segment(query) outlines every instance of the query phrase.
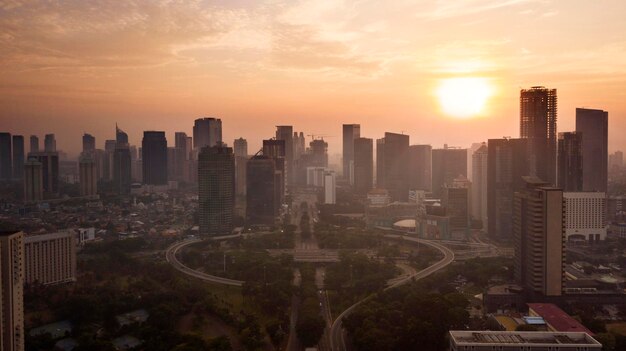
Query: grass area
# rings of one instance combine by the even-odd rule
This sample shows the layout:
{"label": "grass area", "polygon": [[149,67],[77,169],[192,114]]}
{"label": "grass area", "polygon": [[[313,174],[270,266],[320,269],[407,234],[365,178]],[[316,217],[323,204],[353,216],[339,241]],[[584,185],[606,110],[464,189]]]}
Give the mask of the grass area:
{"label": "grass area", "polygon": [[626,322],[620,322],[616,323],[610,323],[606,324],[606,329],[611,332],[624,336],[626,336]]}

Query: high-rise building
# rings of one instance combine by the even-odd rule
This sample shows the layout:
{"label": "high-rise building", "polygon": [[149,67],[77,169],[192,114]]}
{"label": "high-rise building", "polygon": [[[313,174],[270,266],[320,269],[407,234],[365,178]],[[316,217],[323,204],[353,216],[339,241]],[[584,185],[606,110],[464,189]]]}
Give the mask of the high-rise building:
{"label": "high-rise building", "polygon": [[246,221],[248,225],[259,225],[274,226],[277,214],[277,201],[275,188],[277,187],[275,175],[276,171],[276,164],[273,158],[263,155],[256,155],[248,160],[247,165],[246,216]]}
{"label": "high-rise building", "polygon": [[487,228],[488,216],[488,147],[486,143],[482,143],[482,146],[475,151],[472,156],[472,174],[473,172],[471,198],[472,204],[471,209],[473,219],[482,221],[483,228]]}
{"label": "high-rise building", "polygon": [[429,145],[411,145],[409,148],[409,162],[410,188],[413,190],[431,191],[432,187],[432,147]]}
{"label": "high-rise building", "polygon": [[354,140],[360,137],[360,124],[343,124],[343,178],[347,180],[350,185],[354,185],[354,177],[353,173],[354,167]]}
{"label": "high-rise building", "polygon": [[293,128],[292,126],[276,126],[276,140],[285,140],[285,180],[287,186],[292,186],[295,182],[294,153]]}
{"label": "high-rise building", "polygon": [[191,153],[191,148],[189,148],[187,135],[183,132],[175,132],[175,146],[170,154],[168,149],[168,168],[171,164],[171,179],[181,181],[191,182],[189,171],[190,171],[190,162],[189,158]]}
{"label": "high-rise building", "polygon": [[435,197],[440,197],[444,186],[452,184],[454,180],[460,176],[467,178],[467,149],[453,148],[448,148],[446,144],[443,149],[432,149],[432,192]]}
{"label": "high-rise building", "polygon": [[385,138],[376,139],[376,187],[380,189],[385,189]]}
{"label": "high-rise building", "polygon": [[336,176],[334,171],[328,170],[324,172],[324,204],[336,204]]}
{"label": "high-rise building", "polygon": [[72,231],[26,236],[24,239],[24,284],[31,284],[52,285],[76,281],[76,234]]}
{"label": "high-rise building", "polygon": [[531,295],[548,296],[561,296],[565,274],[565,228],[563,191],[536,177],[525,176],[524,180],[526,184],[526,189],[515,193],[513,217],[513,231],[515,255],[514,270],[515,276],[520,285]]}
{"label": "high-rise building", "polygon": [[520,137],[528,140],[530,167],[531,174],[554,185],[556,180],[557,106],[557,93],[556,89],[549,89],[539,86],[528,89],[522,89],[520,95]]}
{"label": "high-rise building", "polygon": [[200,233],[212,235],[223,234],[227,234],[231,232],[233,228],[233,218],[235,202],[235,162],[232,148],[221,145],[202,148],[199,155],[198,174],[199,198],[199,213]]}
{"label": "high-rise building", "polygon": [[12,135],[12,158],[13,178],[17,180],[22,180],[23,176],[25,157],[24,144],[24,137],[21,135]]}
{"label": "high-rise building", "polygon": [[209,117],[201,118],[195,120],[193,130],[193,138],[194,148],[199,149],[208,146],[215,146],[222,142],[222,123],[221,119]]}
{"label": "high-rise building", "polygon": [[409,165],[408,161],[409,153],[409,136],[407,135],[386,132],[384,139],[384,188],[388,190],[393,201],[408,202],[409,186]]}
{"label": "high-rise building", "polygon": [[113,178],[115,190],[119,194],[130,194],[132,179],[132,165],[130,149],[128,141],[128,135],[116,126],[116,143],[113,155]]}
{"label": "high-rise building", "polygon": [[0,314],[1,327],[0,349],[4,351],[21,351],[25,349],[24,338],[25,335],[24,326],[23,290],[24,282],[24,252],[23,233],[18,231],[0,231],[0,257],[1,299],[2,306]]}
{"label": "high-rise building", "polygon": [[315,139],[310,142],[310,147],[309,151],[311,156],[310,163],[311,166],[324,167],[328,167],[328,143],[321,139]]}
{"label": "high-rise building", "polygon": [[512,217],[514,192],[524,188],[525,183],[522,177],[529,175],[529,162],[527,156],[528,147],[526,139],[488,139],[488,167],[487,184],[488,232],[490,237],[497,240],[508,241],[512,240]]}
{"label": "high-rise building", "polygon": [[609,156],[609,170],[616,171],[623,169],[624,165],[624,161],[623,152],[621,151],[617,151],[615,152]]}
{"label": "high-rise building", "polygon": [[86,133],[85,133],[82,138],[82,151],[85,153],[94,152],[96,148],[96,141],[95,137],[90,134]]}
{"label": "high-rise building", "polygon": [[31,135],[30,138],[30,152],[39,152],[39,138],[35,135]]}
{"label": "high-rise building", "polygon": [[246,192],[246,170],[248,158],[248,147],[246,139],[240,138],[234,140],[234,148],[236,171],[236,194],[239,196],[245,196]]}
{"label": "high-rise building", "polygon": [[143,182],[144,184],[155,185],[163,185],[167,184],[167,140],[163,131],[145,131],[142,142],[142,150]]}
{"label": "high-rise building", "polygon": [[354,190],[356,194],[365,195],[373,188],[373,140],[368,138],[356,138],[354,141],[354,165],[353,169],[354,179]]}
{"label": "high-rise building", "polygon": [[287,174],[286,167],[286,160],[285,156],[286,152],[286,144],[285,140],[270,139],[268,140],[263,140],[263,147],[262,151],[263,155],[273,159],[275,163],[275,191],[276,191],[274,204],[278,207],[283,203],[286,193],[286,178]]}
{"label": "high-rise building", "polygon": [[442,190],[442,205],[445,207],[446,213],[449,218],[449,223],[451,231],[466,234],[469,228],[469,194],[470,190],[467,179],[463,177],[461,181],[454,184],[444,186]]}
{"label": "high-rise building", "polygon": [[565,203],[565,219],[566,235],[567,241],[584,241],[591,243],[605,240],[607,233],[607,200],[606,193],[598,192],[564,192],[563,196]]}
{"label": "high-rise building", "polygon": [[580,108],[576,108],[576,131],[582,134],[583,184],[582,191],[594,191],[607,192],[607,187],[608,177],[607,173],[608,169],[608,112],[603,110]]}
{"label": "high-rise building", "polygon": [[56,152],[56,142],[55,135],[53,134],[47,134],[45,135],[44,144],[44,151],[47,152]]}
{"label": "high-rise building", "polygon": [[0,133],[0,181],[4,180],[7,181],[11,180],[13,175],[12,164],[12,138],[10,133]]}
{"label": "high-rise building", "polygon": [[88,154],[84,154],[79,160],[79,176],[80,196],[95,196],[97,193],[97,182],[98,180],[97,175],[96,164],[94,160]]}
{"label": "high-rise building", "polygon": [[34,158],[26,161],[24,165],[24,202],[32,202],[39,201],[43,199],[43,177],[42,164]]}
{"label": "high-rise building", "polygon": [[103,167],[103,179],[107,181],[113,181],[114,177],[114,157],[117,141],[112,139],[110,140],[105,140],[105,149],[103,155],[102,163]]}
{"label": "high-rise building", "polygon": [[578,192],[583,190],[583,156],[582,151],[583,147],[582,143],[583,139],[580,132],[566,132],[558,134],[557,179],[557,186],[561,188],[566,192]]}
{"label": "high-rise building", "polygon": [[37,160],[42,166],[42,172],[43,188],[44,192],[47,197],[53,197],[58,194],[59,178],[59,156],[57,152],[44,152],[29,153],[28,158]]}

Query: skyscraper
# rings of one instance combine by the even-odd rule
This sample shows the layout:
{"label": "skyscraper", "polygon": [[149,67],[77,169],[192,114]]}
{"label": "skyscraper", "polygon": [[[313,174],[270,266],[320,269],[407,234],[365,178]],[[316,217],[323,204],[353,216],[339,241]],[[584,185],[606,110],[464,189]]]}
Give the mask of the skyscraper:
{"label": "skyscraper", "polygon": [[260,225],[273,226],[278,213],[276,203],[277,202],[275,188],[276,188],[275,167],[275,161],[270,157],[263,155],[256,155],[248,160],[247,167],[247,185],[246,196],[247,200],[246,219],[247,225]]}
{"label": "skyscraper", "polygon": [[97,177],[96,164],[92,158],[87,153],[80,158],[79,163],[79,176],[80,196],[93,196],[97,194]]}
{"label": "skyscraper", "polygon": [[0,181],[8,181],[12,179],[13,172],[12,167],[12,138],[10,133],[0,133]]}
{"label": "skyscraper", "polygon": [[189,163],[189,157],[192,149],[188,149],[188,138],[185,132],[175,132],[175,138],[174,159],[170,161],[168,158],[168,162],[173,163],[173,179],[180,181],[190,181],[189,172],[190,168]]}
{"label": "skyscraper", "polygon": [[514,192],[524,188],[525,184],[522,177],[529,174],[528,148],[526,139],[488,139],[488,164],[487,187],[488,231],[490,237],[497,240],[508,241],[512,240],[512,220]]}
{"label": "skyscraper", "polygon": [[354,191],[358,194],[365,195],[373,188],[373,140],[368,138],[358,138],[354,140]]}
{"label": "skyscraper", "polygon": [[131,183],[132,181],[131,156],[128,140],[128,135],[118,127],[116,123],[116,142],[113,157],[113,178],[115,190],[119,194],[130,194]]}
{"label": "skyscraper", "polygon": [[549,89],[539,86],[528,89],[522,89],[520,95],[520,137],[528,140],[530,167],[531,175],[534,175],[552,184],[556,184],[556,159],[557,127],[557,93],[556,89]]}
{"label": "skyscraper", "polygon": [[47,152],[56,152],[56,142],[55,135],[53,134],[47,134],[45,135],[44,144],[44,151]]}
{"label": "skyscraper", "polygon": [[432,147],[429,145],[411,145],[409,148],[409,162],[410,188],[415,190],[432,191]]}
{"label": "skyscraper", "polygon": [[399,201],[404,202],[408,201],[409,185],[409,165],[408,161],[409,151],[409,135],[385,132],[384,162],[384,188],[388,190],[393,201]]}
{"label": "skyscraper", "polygon": [[82,138],[82,150],[85,154],[86,153],[94,152],[96,148],[96,142],[95,137],[90,134],[86,133],[85,133]]}
{"label": "skyscraper", "polygon": [[444,186],[442,190],[442,205],[445,207],[446,213],[449,218],[450,228],[452,232],[461,233],[462,235],[466,235],[469,228],[470,221],[469,220],[469,181],[463,176],[459,181],[449,185]]}
{"label": "skyscraper", "polygon": [[606,192],[608,179],[607,173],[608,169],[608,111],[594,109],[576,108],[576,131],[582,133],[583,185],[583,191],[595,191]]}
{"label": "skyscraper", "polygon": [[488,200],[488,148],[486,143],[482,143],[481,147],[474,152],[472,156],[472,171],[473,175],[472,192],[471,198],[472,202],[471,211],[472,209],[472,216],[474,219],[482,221],[483,228],[487,228]]}
{"label": "skyscraper", "polygon": [[583,164],[582,145],[583,139],[581,133],[577,132],[567,132],[558,134],[558,141],[557,186],[561,188],[566,192],[578,192],[583,190]]}
{"label": "skyscraper", "polygon": [[467,178],[467,149],[453,148],[448,148],[446,144],[443,149],[432,149],[432,192],[435,197],[441,196],[442,190],[444,186],[452,184],[454,180],[460,176]]}
{"label": "skyscraper", "polygon": [[376,139],[376,187],[381,189],[385,189],[385,138]]}
{"label": "skyscraper", "polygon": [[324,204],[336,204],[336,175],[334,171],[328,170],[324,172]]}
{"label": "skyscraper", "polygon": [[360,124],[344,124],[343,127],[343,178],[346,179],[352,186],[354,183],[354,178],[353,174],[354,164],[354,140],[360,137]]}
{"label": "skyscraper", "polygon": [[24,137],[21,135],[12,135],[12,158],[13,178],[17,180],[21,180],[23,176],[25,158],[24,145]]}
{"label": "skyscraper", "polygon": [[294,155],[293,128],[292,126],[276,126],[276,140],[285,140],[285,177],[287,186],[292,186],[295,182]]}
{"label": "skyscraper", "polygon": [[35,135],[31,135],[30,138],[30,152],[39,152],[39,138]]}
{"label": "skyscraper", "polygon": [[246,157],[247,159],[248,153],[248,144],[246,139],[240,137],[240,138],[234,140],[234,151],[235,157]]}
{"label": "skyscraper", "polygon": [[0,231],[0,256],[1,298],[2,307],[0,314],[0,319],[2,323],[2,332],[1,345],[0,349],[4,351],[21,351],[25,349],[24,340],[24,319],[23,296],[24,274],[24,236],[22,232],[10,231]]}
{"label": "skyscraper", "polygon": [[263,147],[262,151],[264,156],[271,158],[275,163],[275,199],[274,203],[277,208],[283,203],[286,193],[286,160],[285,156],[286,150],[286,144],[285,140],[270,139],[268,140],[263,140]]}
{"label": "skyscraper", "polygon": [[43,188],[44,192],[47,197],[53,197],[58,194],[59,176],[59,156],[57,152],[45,152],[29,153],[28,158],[33,158],[42,164],[42,172]]}
{"label": "skyscraper", "polygon": [[246,139],[240,138],[234,140],[234,148],[236,171],[236,194],[239,196],[245,196],[246,192],[246,170],[248,158],[248,147]]}
{"label": "skyscraper", "polygon": [[515,277],[527,293],[543,296],[560,296],[562,292],[562,286],[564,278],[565,253],[564,246],[565,236],[563,191],[550,185],[536,177],[524,177],[526,188],[515,193],[513,217],[513,231],[515,254],[514,269]]}
{"label": "skyscraper", "polygon": [[199,213],[200,233],[212,235],[223,234],[229,234],[233,228],[233,217],[235,202],[235,162],[232,148],[221,145],[202,148],[199,156],[198,175],[199,197]]}
{"label": "skyscraper", "polygon": [[204,118],[200,118],[195,120],[193,130],[193,138],[194,148],[199,149],[208,146],[216,146],[217,144],[222,142],[222,123],[221,119],[209,117]]}
{"label": "skyscraper", "polygon": [[151,185],[163,185],[167,184],[167,140],[163,131],[145,131],[142,142],[142,149],[143,183]]}
{"label": "skyscraper", "polygon": [[27,160],[24,165],[24,202],[32,202],[39,201],[43,199],[43,175],[42,164],[34,158]]}

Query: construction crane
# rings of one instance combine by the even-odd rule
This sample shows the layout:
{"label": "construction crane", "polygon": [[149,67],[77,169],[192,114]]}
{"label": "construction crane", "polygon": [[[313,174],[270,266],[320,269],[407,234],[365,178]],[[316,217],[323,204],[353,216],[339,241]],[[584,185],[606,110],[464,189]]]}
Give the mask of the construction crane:
{"label": "construction crane", "polygon": [[322,135],[310,134],[306,135],[309,136],[314,140],[316,140],[316,136],[318,140],[319,139],[323,140],[326,136],[326,138],[333,137],[335,136],[326,135]]}

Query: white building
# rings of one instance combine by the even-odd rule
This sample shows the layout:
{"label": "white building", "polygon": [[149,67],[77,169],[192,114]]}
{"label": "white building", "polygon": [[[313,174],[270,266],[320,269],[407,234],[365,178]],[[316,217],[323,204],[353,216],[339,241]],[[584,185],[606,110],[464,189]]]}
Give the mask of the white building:
{"label": "white building", "polygon": [[450,351],[457,351],[558,351],[585,351],[602,350],[602,344],[586,333],[580,332],[535,332],[531,331],[527,332],[489,331],[450,331]]}
{"label": "white building", "polygon": [[597,241],[606,239],[607,231],[607,222],[606,218],[607,208],[607,203],[606,194],[601,192],[566,192],[563,194],[565,205],[566,237],[568,241],[573,240]]}
{"label": "white building", "polygon": [[387,190],[379,188],[374,188],[368,192],[367,197],[369,206],[374,207],[383,207],[389,204],[391,199]]}
{"label": "white building", "polygon": [[327,168],[323,167],[307,167],[307,186],[322,187],[324,187],[325,176],[325,172],[329,171],[328,170]]}
{"label": "white building", "polygon": [[324,174],[324,204],[336,204],[336,173],[333,171],[325,171]]}
{"label": "white building", "polygon": [[73,230],[64,232],[27,236],[24,240],[24,260],[25,264],[24,273],[24,283],[28,284],[37,283],[44,285],[48,285],[76,281],[76,238]]}

